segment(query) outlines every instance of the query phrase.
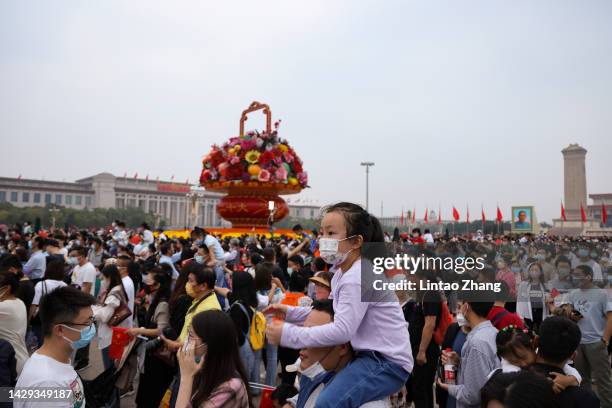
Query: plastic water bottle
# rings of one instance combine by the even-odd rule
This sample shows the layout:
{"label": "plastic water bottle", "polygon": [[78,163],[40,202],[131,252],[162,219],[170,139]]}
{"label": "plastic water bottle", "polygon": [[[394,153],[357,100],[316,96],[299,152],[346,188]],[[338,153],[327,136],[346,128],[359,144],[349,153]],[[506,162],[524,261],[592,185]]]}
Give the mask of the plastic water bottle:
{"label": "plastic water bottle", "polygon": [[[444,380],[445,384],[454,385],[456,384],[456,368],[455,364],[454,364],[449,361],[444,365]],[[450,353],[452,352],[452,348],[448,348],[444,351]]]}

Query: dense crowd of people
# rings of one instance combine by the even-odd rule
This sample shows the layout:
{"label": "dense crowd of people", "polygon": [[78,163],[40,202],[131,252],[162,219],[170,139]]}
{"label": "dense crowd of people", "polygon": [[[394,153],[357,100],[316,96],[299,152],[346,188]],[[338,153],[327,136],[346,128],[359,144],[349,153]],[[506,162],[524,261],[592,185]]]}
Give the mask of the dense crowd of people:
{"label": "dense crowd of people", "polygon": [[[70,399],[58,407],[120,407],[130,395],[137,407],[254,407],[260,401],[275,407],[490,407],[612,407],[611,347],[612,323],[612,240],[582,237],[565,238],[542,235],[482,234],[454,236],[413,229],[410,234],[384,231],[376,218],[356,204],[340,203],[325,208],[319,231],[306,231],[296,224],[292,236],[216,236],[196,226],[188,238],[172,239],[161,230],[153,232],[146,223],[132,230],[119,220],[107,228],[35,230],[28,223],[0,231],[0,387],[57,387],[71,390]],[[363,247],[380,243],[390,256],[402,254],[415,258],[482,258],[485,266],[461,272],[426,266],[413,271],[387,270],[384,278],[393,283],[412,282],[416,290],[398,289],[379,302],[363,299],[363,267],[372,261]],[[500,290],[427,290],[431,282],[469,281],[496,284]],[[96,352],[103,365],[94,379],[84,380],[81,375],[91,364]],[[33,401],[15,401],[15,407],[38,406]],[[118,347],[124,337],[130,342]]]}

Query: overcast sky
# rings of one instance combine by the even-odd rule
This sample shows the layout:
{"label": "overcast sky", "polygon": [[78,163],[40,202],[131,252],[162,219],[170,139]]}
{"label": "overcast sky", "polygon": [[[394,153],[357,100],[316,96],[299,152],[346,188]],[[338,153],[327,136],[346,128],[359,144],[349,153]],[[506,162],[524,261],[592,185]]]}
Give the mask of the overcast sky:
{"label": "overcast sky", "polygon": [[[198,180],[202,158],[213,143],[221,143],[238,132],[240,112],[254,100],[269,103],[275,119],[283,119],[281,132],[301,155],[312,187],[299,195],[323,204],[339,200],[365,202],[365,171],[358,164],[365,159],[376,163],[370,174],[370,209],[378,215],[383,200],[385,216],[416,207],[419,219],[427,206],[435,211],[440,204],[447,219],[454,203],[463,214],[468,203],[473,219],[479,217],[481,202],[491,218],[498,201],[507,216],[511,205],[535,205],[540,221],[558,217],[563,188],[562,148],[576,141],[587,149],[588,193],[612,192],[612,2],[608,0],[493,1],[319,0],[301,1],[23,1],[0,1],[0,138],[4,155],[0,163],[1,176],[73,180],[100,172],[156,177]],[[246,124],[262,128],[264,119],[256,114]]]}

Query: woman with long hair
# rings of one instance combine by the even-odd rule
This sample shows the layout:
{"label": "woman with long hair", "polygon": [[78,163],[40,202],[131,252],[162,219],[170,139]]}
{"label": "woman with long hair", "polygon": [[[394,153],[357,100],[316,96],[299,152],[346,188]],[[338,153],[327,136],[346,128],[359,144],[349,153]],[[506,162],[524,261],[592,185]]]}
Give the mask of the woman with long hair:
{"label": "woman with long hair", "polygon": [[[101,271],[102,284],[101,289],[102,291],[100,303],[102,305],[94,310],[94,315],[95,319],[98,324],[98,347],[102,352],[104,368],[108,369],[112,364],[109,353],[112,337],[112,327],[108,323],[121,303],[127,303],[127,294],[125,289],[118,269],[115,264],[108,264]],[[127,319],[117,325],[120,327],[132,328],[123,324],[127,322]]]}
{"label": "woman with long hair", "polygon": [[187,340],[187,346],[178,350],[177,355],[180,367],[181,379],[176,408],[194,407],[199,408],[236,408],[253,407],[247,385],[248,381],[247,376],[239,355],[238,342],[238,335],[232,319],[226,314],[217,310],[208,310],[194,316]]}
{"label": "woman with long hair", "polygon": [[182,267],[169,300],[170,316],[170,326],[178,333],[180,333],[184,324],[186,313],[192,303],[193,298],[186,293],[186,287],[185,285],[188,281],[188,277],[195,266],[193,262],[190,262]]}
{"label": "woman with long hair", "polygon": [[255,287],[255,282],[252,276],[247,272],[233,272],[232,289],[220,288],[215,287],[215,291],[228,299],[230,305],[229,314],[235,326],[238,339],[238,346],[242,360],[250,381],[259,383],[259,363],[261,360],[258,356],[262,350],[255,351],[252,349],[248,339],[250,327],[253,317],[255,311],[258,306],[258,299]]}
{"label": "woman with long hair", "polygon": [[[171,280],[170,275],[163,271],[158,266],[149,271],[144,280],[145,299],[143,305],[146,312],[142,327],[129,329],[128,333],[133,336],[141,335],[153,338],[159,336],[165,328],[169,326],[169,304]],[[165,345],[161,344],[157,347],[147,351],[145,358],[144,371],[140,376],[138,391],[136,401],[137,407],[149,407],[158,406],[173,378],[175,362],[171,353],[164,349]]]}
{"label": "woman with long hair", "polygon": [[539,325],[548,315],[546,300],[547,294],[543,269],[541,265],[536,262],[532,262],[526,268],[528,275],[527,279],[521,282],[518,287],[517,294],[517,303],[516,312],[524,320],[527,327],[537,333],[539,332]]}

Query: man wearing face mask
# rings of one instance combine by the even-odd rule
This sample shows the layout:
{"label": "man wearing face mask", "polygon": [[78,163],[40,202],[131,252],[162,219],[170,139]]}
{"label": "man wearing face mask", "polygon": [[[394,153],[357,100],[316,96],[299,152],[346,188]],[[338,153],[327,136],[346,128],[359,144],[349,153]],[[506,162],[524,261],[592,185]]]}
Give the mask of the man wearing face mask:
{"label": "man wearing face mask", "polygon": [[576,317],[578,325],[581,331],[581,339],[575,360],[575,365],[583,379],[582,386],[591,388],[591,377],[595,380],[597,387],[597,394],[601,401],[602,407],[612,407],[612,379],[607,350],[612,332],[612,303],[608,298],[607,292],[593,285],[593,272],[588,265],[580,265],[573,271],[572,279],[577,288],[569,293],[567,299],[580,314]]}
{"label": "man wearing face mask", "polygon": [[464,291],[459,293],[460,310],[472,329],[468,335],[460,356],[455,352],[443,352],[441,360],[443,365],[450,361],[459,367],[456,386],[443,383],[438,378],[438,386],[448,391],[449,395],[456,399],[456,408],[480,407],[480,391],[487,381],[490,372],[501,366],[496,353],[497,348],[496,343],[497,330],[486,317],[493,305],[492,293],[484,291]]}
{"label": "man wearing face mask", "polygon": [[[42,298],[39,307],[39,312],[41,316],[44,343],[27,361],[16,384],[17,388],[31,388],[50,387],[71,391],[69,398],[62,403],[54,406],[76,408],[85,407],[84,389],[80,378],[70,363],[70,357],[74,351],[88,345],[96,333],[93,317],[92,305],[96,303],[93,296],[71,287],[62,287],[51,292]],[[24,401],[14,401],[14,407],[22,408],[37,407],[41,403]]]}
{"label": "man wearing face mask", "polygon": [[573,288],[570,278],[571,267],[570,266],[571,263],[570,260],[563,256],[557,258],[555,263],[556,275],[548,284],[548,289],[551,290],[556,289],[560,294],[564,294]]}
{"label": "man wearing face mask", "polygon": [[[456,322],[452,323],[448,328],[441,346],[441,350],[445,350],[449,348],[459,356],[463,346],[471,329],[467,321],[461,311],[460,305],[457,305],[456,312]],[[436,396],[435,396],[438,407],[452,407],[456,406],[456,401],[453,396],[449,396],[447,391],[436,384]],[[438,364],[443,367],[440,361]]]}
{"label": "man wearing face mask", "polygon": [[547,254],[546,249],[542,248],[538,248],[537,252],[535,255],[536,262],[541,266],[543,273],[544,278],[547,282],[551,280],[554,274],[554,268],[551,263],[547,261]]}
{"label": "man wearing face mask", "polygon": [[[318,396],[327,384],[331,383],[337,373],[350,364],[353,357],[353,351],[349,343],[328,347],[316,347],[304,348],[300,350],[300,364],[297,370],[301,373],[300,382],[300,390],[299,394],[288,400],[284,408],[292,407],[299,408],[310,408],[315,407]],[[312,311],[304,322],[304,327],[316,327],[332,322],[334,314],[331,300],[315,301],[312,306]],[[361,407],[376,408],[388,407],[390,403],[388,398],[384,400],[374,401],[361,405]]]}
{"label": "man wearing face mask", "polygon": [[587,265],[592,269],[593,273],[593,283],[598,286],[603,285],[603,277],[601,268],[597,261],[591,258],[591,248],[586,244],[582,244],[579,248],[577,252],[578,259],[577,257],[572,264],[572,269],[574,269],[580,265]]}
{"label": "man wearing face mask", "polygon": [[69,265],[73,267],[71,279],[73,285],[85,292],[94,296],[96,276],[96,270],[92,263],[87,260],[87,250],[82,247],[75,247],[70,250],[68,261]]}

